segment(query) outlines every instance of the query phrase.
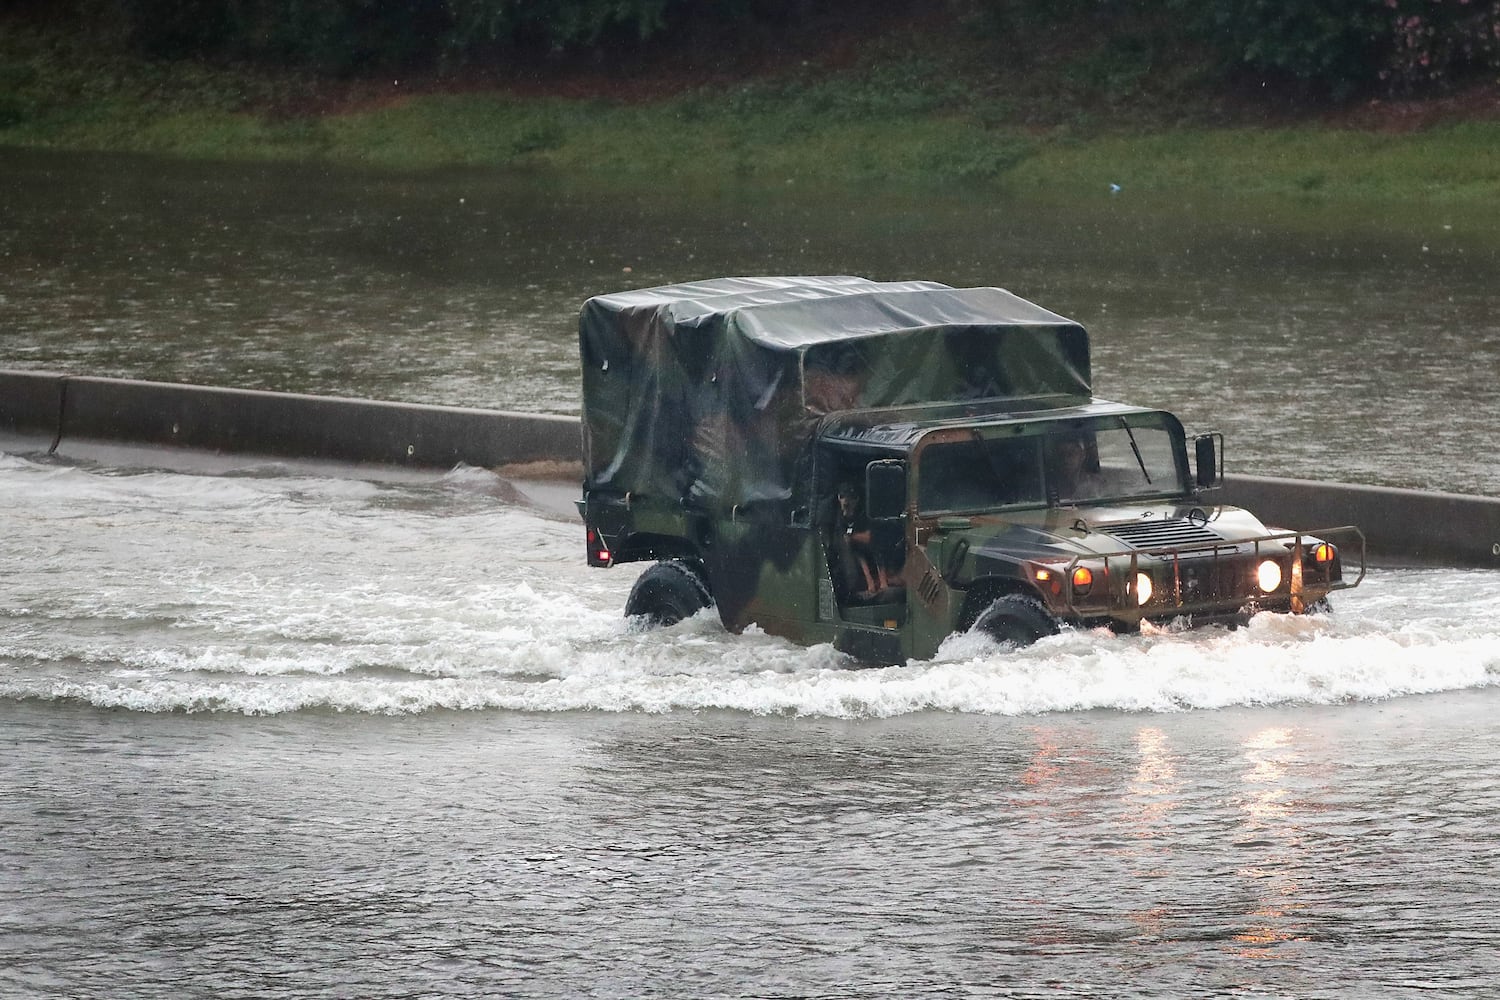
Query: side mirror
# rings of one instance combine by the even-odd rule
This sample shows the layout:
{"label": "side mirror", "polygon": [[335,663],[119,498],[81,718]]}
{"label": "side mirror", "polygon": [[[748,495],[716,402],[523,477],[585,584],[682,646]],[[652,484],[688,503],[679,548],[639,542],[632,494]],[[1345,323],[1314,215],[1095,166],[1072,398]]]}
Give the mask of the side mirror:
{"label": "side mirror", "polygon": [[868,464],[866,471],[866,504],[868,516],[873,520],[893,520],[901,518],[905,514],[907,498],[906,480],[907,464],[900,460],[879,460]]}
{"label": "side mirror", "polygon": [[1218,489],[1222,484],[1222,469],[1220,462],[1223,444],[1223,435],[1219,433],[1211,433],[1198,436],[1195,440],[1196,485],[1199,490]]}

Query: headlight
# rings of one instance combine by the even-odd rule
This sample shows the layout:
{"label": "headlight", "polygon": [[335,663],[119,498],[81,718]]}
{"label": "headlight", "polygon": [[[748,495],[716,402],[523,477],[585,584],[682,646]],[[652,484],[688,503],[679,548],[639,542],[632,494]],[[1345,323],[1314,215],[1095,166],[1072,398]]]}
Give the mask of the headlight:
{"label": "headlight", "polygon": [[1263,593],[1271,593],[1279,587],[1282,581],[1282,571],[1280,565],[1272,560],[1264,560],[1257,569],[1257,583]]}
{"label": "headlight", "polygon": [[1143,606],[1151,599],[1153,592],[1153,587],[1151,579],[1146,573],[1138,573],[1135,582],[1136,599],[1139,605]]}

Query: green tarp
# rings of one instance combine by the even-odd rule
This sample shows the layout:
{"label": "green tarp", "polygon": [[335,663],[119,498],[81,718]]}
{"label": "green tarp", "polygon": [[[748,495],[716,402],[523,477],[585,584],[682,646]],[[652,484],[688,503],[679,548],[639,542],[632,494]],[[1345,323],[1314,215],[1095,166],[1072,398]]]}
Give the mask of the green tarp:
{"label": "green tarp", "polygon": [[1065,396],[1085,400],[1091,395],[1088,338],[1083,327],[999,288],[958,289],[929,281],[879,282],[851,276],[726,278],[597,296],[584,303],[580,317],[586,488],[679,498],[710,507],[792,497],[795,465],[805,457],[818,422],[826,413],[942,402]]}

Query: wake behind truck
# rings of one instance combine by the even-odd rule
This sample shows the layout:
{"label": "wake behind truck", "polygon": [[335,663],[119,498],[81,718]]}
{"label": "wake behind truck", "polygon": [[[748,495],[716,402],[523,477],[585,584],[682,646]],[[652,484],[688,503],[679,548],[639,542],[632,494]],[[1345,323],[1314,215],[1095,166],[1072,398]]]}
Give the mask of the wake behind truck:
{"label": "wake behind truck", "polygon": [[[1269,529],[1246,510],[1204,502],[1221,480],[1222,439],[1215,433],[1189,440],[1172,414],[1093,398],[1088,335],[1082,326],[998,288],[956,288],[930,281],[882,282],[839,276],[726,278],[597,296],[585,302],[580,315],[585,476],[580,504],[591,566],[653,560],[630,592],[625,611],[645,623],[672,624],[712,605],[732,633],[751,625],[806,645],[827,642],[861,660],[890,663],[934,656],[946,636],[972,628],[1020,646],[1069,626],[1135,630],[1144,622],[1238,622],[1259,611],[1305,613],[1324,609],[1329,592],[1356,585],[1364,575],[1364,539],[1353,526],[1297,532]],[[1358,575],[1347,581],[1336,541],[1358,553]]]}

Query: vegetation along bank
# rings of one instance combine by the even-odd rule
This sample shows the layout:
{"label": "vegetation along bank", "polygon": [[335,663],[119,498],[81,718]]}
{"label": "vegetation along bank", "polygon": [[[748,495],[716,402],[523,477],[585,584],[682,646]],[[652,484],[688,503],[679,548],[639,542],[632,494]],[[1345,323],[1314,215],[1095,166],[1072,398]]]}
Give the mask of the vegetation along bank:
{"label": "vegetation along bank", "polygon": [[745,0],[717,5],[670,0],[161,0],[0,0],[0,146],[142,152],[197,158],[326,161],[398,169],[477,165],[590,177],[624,185],[749,183],[971,185],[1042,194],[1105,190],[1289,195],[1307,198],[1483,202],[1500,197],[1500,0],[1064,0],[1044,6],[1013,0],[813,2],[809,0]]}

